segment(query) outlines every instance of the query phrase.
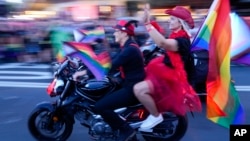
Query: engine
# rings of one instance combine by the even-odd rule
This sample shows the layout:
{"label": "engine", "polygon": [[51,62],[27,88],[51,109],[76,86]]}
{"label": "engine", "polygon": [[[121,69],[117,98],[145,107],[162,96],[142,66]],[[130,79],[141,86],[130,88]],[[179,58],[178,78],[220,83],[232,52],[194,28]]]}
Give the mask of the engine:
{"label": "engine", "polygon": [[90,133],[92,133],[92,137],[94,135],[101,135],[108,136],[113,135],[113,132],[110,126],[102,120],[98,119],[94,119],[96,120],[93,120],[91,124]]}
{"label": "engine", "polygon": [[111,128],[108,124],[104,122],[100,115],[93,115],[85,111],[82,110],[75,113],[75,118],[83,125],[89,127],[89,132],[91,136],[96,137],[100,136],[105,137],[111,137],[113,134],[113,132]]}

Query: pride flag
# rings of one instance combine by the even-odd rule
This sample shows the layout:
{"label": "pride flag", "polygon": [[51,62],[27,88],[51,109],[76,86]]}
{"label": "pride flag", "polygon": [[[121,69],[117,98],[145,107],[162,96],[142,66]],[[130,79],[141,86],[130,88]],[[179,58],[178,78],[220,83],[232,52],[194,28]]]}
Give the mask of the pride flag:
{"label": "pride flag", "polygon": [[91,43],[95,41],[97,39],[105,39],[105,31],[103,27],[101,26],[99,26],[95,28],[90,30],[84,29],[80,29],[76,30],[73,32],[75,39],[76,42]]}
{"label": "pride flag", "polygon": [[[232,40],[230,48],[231,49],[230,54],[231,61],[236,63],[241,64],[250,65],[250,41],[249,43],[250,35],[250,29],[249,27],[243,19],[235,13],[231,13],[230,15],[231,23],[231,30],[232,36],[231,38]],[[192,50],[193,51],[203,49],[209,50],[209,41],[210,31],[208,32],[206,32],[206,25],[204,28],[204,25],[200,30],[203,30],[199,33],[204,35],[203,38],[196,37],[196,38],[193,43]]]}
{"label": "pride flag", "polygon": [[97,80],[101,80],[102,79],[106,76],[108,72],[111,67],[111,61],[108,53],[107,52],[103,52],[98,55],[96,55],[92,48],[87,44],[75,42],[64,42],[64,50],[66,55],[69,56],[78,58],[82,60],[83,62],[93,74]]}
{"label": "pride flag", "polygon": [[207,80],[207,118],[216,123],[225,127],[229,128],[230,124],[240,124],[244,123],[245,115],[236,90],[231,80],[230,69],[230,48],[232,40],[232,35],[230,17],[230,6],[228,0],[214,0],[209,10],[209,12],[202,26],[192,44],[194,48],[205,48],[209,50],[209,68]]}

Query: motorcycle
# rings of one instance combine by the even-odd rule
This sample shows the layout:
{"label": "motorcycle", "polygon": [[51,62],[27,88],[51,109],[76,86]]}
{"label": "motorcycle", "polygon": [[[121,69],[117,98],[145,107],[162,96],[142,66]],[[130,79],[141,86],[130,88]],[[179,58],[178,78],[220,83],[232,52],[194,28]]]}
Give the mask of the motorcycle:
{"label": "motorcycle", "polygon": [[[89,134],[93,139],[98,141],[115,140],[119,137],[119,131],[114,131],[108,124],[104,122],[101,116],[94,112],[94,106],[97,101],[106,95],[120,88],[119,83],[108,77],[102,80],[91,79],[87,76],[83,77],[80,82],[73,81],[72,76],[73,73],[82,69],[87,69],[79,60],[68,57],[65,61],[59,64],[54,74],[55,78],[54,79],[47,89],[47,92],[50,97],[58,97],[54,102],[42,102],[37,105],[31,113],[28,119],[28,127],[29,131],[34,138],[41,141],[64,141],[69,138],[73,130],[73,126],[76,119],[82,125],[89,130]],[[148,131],[143,131],[139,130],[142,121],[146,119],[149,114],[142,104],[138,104],[132,106],[116,109],[115,112],[120,115],[120,117],[130,124],[131,127],[137,131],[137,135],[141,135],[146,141],[178,141],[185,135],[188,125],[188,120],[187,115],[181,116],[175,114],[171,112],[167,112],[163,113],[164,121]]]}

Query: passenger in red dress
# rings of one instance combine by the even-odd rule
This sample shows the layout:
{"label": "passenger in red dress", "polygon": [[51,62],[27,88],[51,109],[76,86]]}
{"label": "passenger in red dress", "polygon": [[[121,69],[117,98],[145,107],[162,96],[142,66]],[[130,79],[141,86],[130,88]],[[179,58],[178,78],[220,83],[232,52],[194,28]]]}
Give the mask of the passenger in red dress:
{"label": "passenger in red dress", "polygon": [[134,87],[134,92],[139,101],[141,102],[150,113],[147,119],[142,123],[140,128],[143,130],[151,129],[152,128],[163,121],[163,118],[161,112],[165,112],[167,111],[172,112],[178,115],[185,115],[187,111],[201,111],[201,104],[199,98],[191,86],[189,82],[188,74],[192,63],[194,63],[190,59],[190,48],[191,44],[190,37],[190,29],[194,27],[194,22],[190,13],[188,10],[182,7],[178,6],[173,9],[164,11],[165,13],[170,15],[169,25],[169,29],[172,31],[168,39],[165,38],[150,21],[150,10],[149,5],[146,5],[144,11],[144,16],[143,20],[145,23],[146,28],[150,36],[158,46],[165,49],[166,51],[165,55],[156,58],[150,61],[146,68],[146,78],[144,81],[137,83]]}

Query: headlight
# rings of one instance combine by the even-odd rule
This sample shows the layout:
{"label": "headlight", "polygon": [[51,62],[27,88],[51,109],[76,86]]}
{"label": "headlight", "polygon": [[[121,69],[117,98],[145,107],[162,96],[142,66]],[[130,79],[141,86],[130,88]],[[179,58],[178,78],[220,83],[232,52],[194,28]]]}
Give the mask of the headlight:
{"label": "headlight", "polygon": [[57,95],[62,93],[64,89],[64,81],[60,79],[57,79],[56,82],[54,89],[54,93],[57,94]]}

